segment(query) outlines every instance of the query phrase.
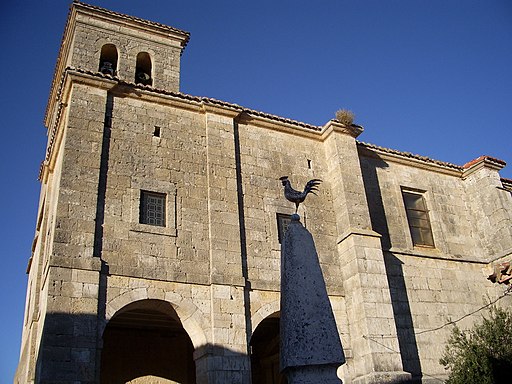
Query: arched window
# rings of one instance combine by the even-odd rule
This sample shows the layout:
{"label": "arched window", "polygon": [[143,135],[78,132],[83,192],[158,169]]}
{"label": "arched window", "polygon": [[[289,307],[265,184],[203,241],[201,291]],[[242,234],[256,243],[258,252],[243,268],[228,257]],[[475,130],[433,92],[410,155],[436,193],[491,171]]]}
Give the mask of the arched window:
{"label": "arched window", "polygon": [[152,85],[152,65],[150,55],[146,52],[140,52],[137,56],[136,60],[135,83],[140,84],[148,85]]}
{"label": "arched window", "polygon": [[113,76],[116,75],[117,69],[118,54],[116,46],[112,44],[106,44],[102,46],[100,57],[99,66],[99,71],[105,74],[109,74]]}

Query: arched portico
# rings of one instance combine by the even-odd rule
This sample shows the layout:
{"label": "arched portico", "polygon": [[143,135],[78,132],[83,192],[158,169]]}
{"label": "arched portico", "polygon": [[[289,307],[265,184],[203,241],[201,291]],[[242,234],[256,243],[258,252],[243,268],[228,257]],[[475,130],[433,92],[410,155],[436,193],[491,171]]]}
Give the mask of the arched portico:
{"label": "arched portico", "polygon": [[250,343],[251,345],[251,362],[252,384],[287,384],[285,376],[280,374],[279,360],[280,356],[280,313],[277,311],[270,314],[265,318],[259,321],[252,335]]}
{"label": "arched portico", "polygon": [[143,299],[131,303],[118,310],[108,322],[103,333],[103,347],[101,357],[101,382],[116,383],[165,383],[196,384],[195,364],[193,358],[194,347],[177,314],[172,305],[168,301],[152,299]]}
{"label": "arched portico", "polygon": [[106,320],[107,322],[128,305],[135,302],[146,300],[150,300],[164,302],[170,304],[180,320],[183,327],[189,336],[193,344],[196,349],[205,345],[208,343],[204,330],[208,329],[209,327],[203,314],[191,300],[184,297],[179,293],[175,291],[165,291],[161,289],[149,289],[145,287],[138,287],[127,291],[113,298],[107,302],[106,309]]}

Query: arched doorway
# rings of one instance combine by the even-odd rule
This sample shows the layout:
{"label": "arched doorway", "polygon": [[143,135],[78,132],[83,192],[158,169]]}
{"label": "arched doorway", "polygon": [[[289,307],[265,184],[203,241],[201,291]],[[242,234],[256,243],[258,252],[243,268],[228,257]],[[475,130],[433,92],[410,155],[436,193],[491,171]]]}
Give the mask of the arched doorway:
{"label": "arched doorway", "polygon": [[117,384],[134,383],[140,384],[163,383],[195,384],[195,366],[193,358],[193,346],[176,313],[169,302],[158,300],[142,300],[130,304],[118,311],[108,323],[103,334],[103,347],[101,359],[101,383]]}
{"label": "arched doorway", "polygon": [[256,328],[251,338],[250,344],[251,346],[251,360],[252,384],[287,384],[286,377],[279,373],[280,321],[279,312],[276,312],[263,320]]}

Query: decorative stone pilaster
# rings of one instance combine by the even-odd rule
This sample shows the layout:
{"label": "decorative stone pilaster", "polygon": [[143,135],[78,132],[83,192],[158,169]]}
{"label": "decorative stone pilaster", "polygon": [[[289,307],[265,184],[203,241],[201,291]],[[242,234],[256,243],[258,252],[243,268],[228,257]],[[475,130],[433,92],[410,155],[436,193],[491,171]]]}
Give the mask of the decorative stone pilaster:
{"label": "decorative stone pilaster", "polygon": [[386,272],[379,234],[372,230],[355,138],[362,132],[362,128],[357,126],[348,127],[336,121],[329,121],[325,127],[324,142],[328,167],[328,178],[332,188],[333,204],[338,230],[337,248],[342,270],[347,312],[353,357],[347,364],[353,364],[350,369],[353,373],[352,382],[356,384],[385,383],[397,383],[410,380],[411,375],[403,371]]}
{"label": "decorative stone pilaster", "polygon": [[245,354],[241,354],[228,350],[224,347],[209,345],[196,349],[194,353],[194,357],[196,368],[196,384],[251,384],[250,371],[250,358]]}
{"label": "decorative stone pilaster", "polygon": [[509,208],[512,204],[512,194],[505,188],[498,172],[506,165],[504,161],[487,156],[482,156],[464,165],[463,177],[468,196],[467,203],[471,208],[474,227],[480,229],[478,238],[483,249],[482,256],[484,262],[503,258],[512,254],[512,222]]}
{"label": "decorative stone pilaster", "polygon": [[205,106],[205,122],[207,161],[206,167],[208,188],[208,212],[211,270],[211,283],[244,286],[245,282],[243,276],[241,266],[241,252],[239,214],[238,206],[232,203],[238,200],[234,131],[233,118],[238,115],[239,111],[211,106]]}

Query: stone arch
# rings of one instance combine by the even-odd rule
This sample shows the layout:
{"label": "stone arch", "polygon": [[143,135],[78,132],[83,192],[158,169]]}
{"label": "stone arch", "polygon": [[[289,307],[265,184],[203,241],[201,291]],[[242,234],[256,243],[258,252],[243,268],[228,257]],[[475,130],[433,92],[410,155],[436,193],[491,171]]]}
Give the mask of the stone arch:
{"label": "stone arch", "polygon": [[119,55],[117,48],[113,43],[107,43],[102,45],[100,52],[99,63],[98,71],[99,71],[105,74],[109,74],[113,76],[117,74],[118,60]]}
{"label": "stone arch", "polygon": [[251,371],[253,384],[265,384],[272,383],[287,384],[286,377],[280,373],[280,315],[278,303],[273,302],[268,304],[260,309],[258,319],[261,319],[256,324],[250,340],[251,350]]}
{"label": "stone arch", "polygon": [[150,54],[144,51],[138,53],[136,57],[135,79],[135,83],[139,84],[148,85],[153,85],[153,61]]}
{"label": "stone arch", "polygon": [[[195,349],[189,334],[185,330],[178,314],[170,302],[162,299],[140,298],[145,288],[138,288],[128,292],[130,298],[139,298],[134,300],[112,313],[114,307],[110,305],[108,309],[108,322],[104,328],[102,336],[103,344],[101,356],[101,382],[163,383],[172,383],[191,384],[196,382],[196,369],[193,355]],[[116,304],[120,305],[122,301],[118,300]]]}
{"label": "stone arch", "polygon": [[191,339],[194,349],[206,345],[208,341],[204,330],[208,328],[206,321],[202,313],[196,305],[190,300],[185,298],[177,292],[166,292],[160,289],[149,289],[145,287],[138,287],[125,292],[107,302],[105,315],[106,320],[102,328],[102,333],[108,321],[117,313],[129,304],[139,301],[148,299],[153,300],[161,300],[169,303],[173,308],[180,320],[183,327]]}
{"label": "stone arch", "polygon": [[253,334],[257,327],[263,320],[280,311],[280,300],[275,300],[268,303],[259,308],[253,316],[251,320],[252,328],[251,332]]}

